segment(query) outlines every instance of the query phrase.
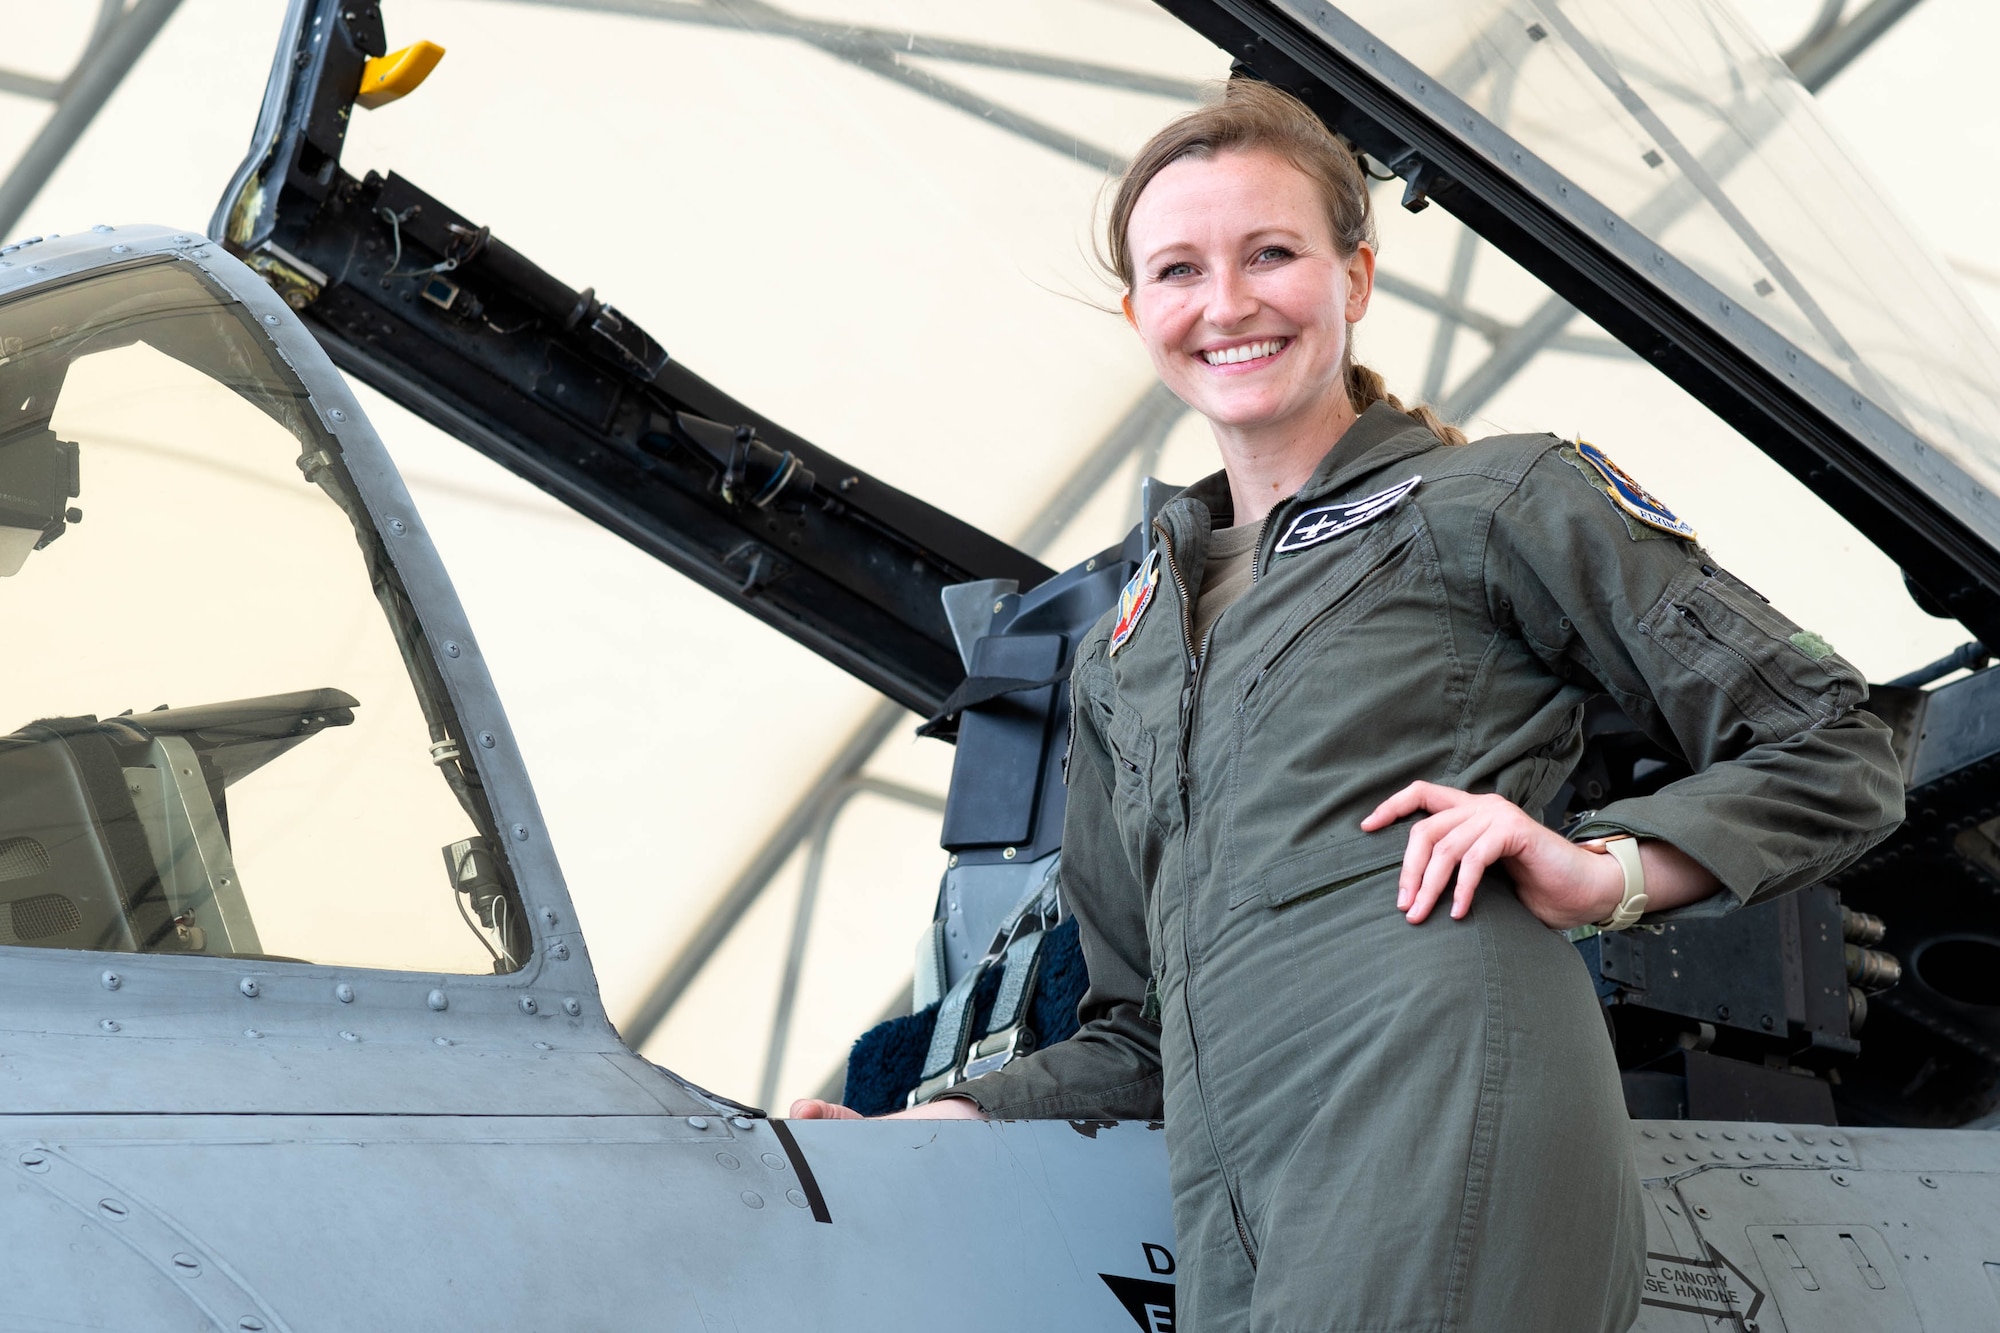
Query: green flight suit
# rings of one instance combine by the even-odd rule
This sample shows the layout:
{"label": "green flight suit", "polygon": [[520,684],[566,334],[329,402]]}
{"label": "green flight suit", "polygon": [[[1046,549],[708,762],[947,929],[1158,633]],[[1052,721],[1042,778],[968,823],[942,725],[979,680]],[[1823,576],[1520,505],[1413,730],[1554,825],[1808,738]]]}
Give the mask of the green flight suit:
{"label": "green flight suit", "polygon": [[1000,1117],[1165,1117],[1175,1204],[1180,1326],[1196,1333],[1306,1329],[1364,1333],[1613,1333],[1636,1317],[1645,1227],[1617,1071],[1589,976],[1572,946],[1521,908],[1504,874],[1490,872],[1467,919],[1409,926],[1395,910],[1396,876],[1409,825],[1364,835],[1357,824],[1378,802],[1416,778],[1505,796],[1532,812],[1549,803],[1580,755],[1582,701],[1601,690],[1696,771],[1652,796],[1609,804],[1584,830],[1665,839],[1714,872],[1725,891],[1680,913],[1717,913],[1814,882],[1857,857],[1901,820],[1903,789],[1885,726],[1856,708],[1866,689],[1857,671],[1682,539],[1630,518],[1576,450],[1549,436],[1511,436],[1446,447],[1405,415],[1378,404],[1347,431],[1306,485],[1263,525],[1252,587],[1213,625],[1205,651],[1188,641],[1188,589],[1199,588],[1209,531],[1229,523],[1229,490],[1219,473],[1172,501],[1154,526],[1163,558],[1151,603],[1113,654],[1114,611],[1078,650],[1062,886],[1079,925],[1091,981],[1078,1034],[953,1090]]}

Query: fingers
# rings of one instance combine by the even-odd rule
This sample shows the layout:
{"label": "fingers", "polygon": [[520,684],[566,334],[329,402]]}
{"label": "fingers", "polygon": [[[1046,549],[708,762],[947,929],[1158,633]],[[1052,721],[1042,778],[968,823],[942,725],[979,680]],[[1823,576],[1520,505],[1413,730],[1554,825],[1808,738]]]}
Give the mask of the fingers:
{"label": "fingers", "polygon": [[1457,878],[1449,915],[1455,920],[1465,917],[1486,868],[1518,852],[1514,817],[1521,812],[1501,797],[1469,797],[1465,803],[1413,826],[1399,883],[1398,908],[1413,925],[1424,921]]}
{"label": "fingers", "polygon": [[1451,809],[1475,798],[1459,790],[1427,782],[1413,782],[1384,801],[1362,821],[1360,827],[1365,831],[1375,831],[1420,810],[1433,813]]}
{"label": "fingers", "polygon": [[1490,830],[1471,845],[1459,860],[1457,882],[1450,915],[1453,920],[1461,920],[1468,914],[1476,890],[1485,870],[1505,853],[1505,840]]}
{"label": "fingers", "polygon": [[797,1099],[792,1105],[790,1119],[864,1119],[860,1113],[842,1105],[815,1098]]}
{"label": "fingers", "polygon": [[1422,820],[1411,828],[1398,883],[1398,911],[1410,911],[1428,879],[1428,870],[1439,843],[1474,814],[1473,808],[1463,807],[1449,810]]}

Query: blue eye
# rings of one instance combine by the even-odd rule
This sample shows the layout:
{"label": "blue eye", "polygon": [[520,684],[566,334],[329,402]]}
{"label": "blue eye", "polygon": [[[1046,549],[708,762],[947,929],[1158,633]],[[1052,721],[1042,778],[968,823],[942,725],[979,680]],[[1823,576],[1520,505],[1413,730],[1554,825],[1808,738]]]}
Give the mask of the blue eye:
{"label": "blue eye", "polygon": [[1282,262],[1293,257],[1293,253],[1284,246],[1266,246],[1258,252],[1256,256],[1256,262]]}
{"label": "blue eye", "polygon": [[1191,264],[1184,262],[1177,262],[1164,266],[1155,276],[1155,281],[1164,281],[1192,274],[1194,270]]}

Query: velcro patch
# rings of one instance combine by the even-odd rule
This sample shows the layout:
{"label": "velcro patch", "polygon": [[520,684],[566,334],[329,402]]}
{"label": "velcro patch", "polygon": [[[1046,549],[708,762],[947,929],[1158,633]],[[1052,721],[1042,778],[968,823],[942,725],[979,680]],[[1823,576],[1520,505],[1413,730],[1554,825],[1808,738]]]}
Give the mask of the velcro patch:
{"label": "velcro patch", "polygon": [[1115,655],[1129,639],[1154,600],[1159,578],[1159,548],[1154,546],[1148,553],[1139,569],[1121,591],[1117,618],[1109,643],[1109,655]]}
{"label": "velcro patch", "polygon": [[1593,444],[1579,440],[1575,443],[1577,452],[1602,478],[1607,495],[1618,509],[1640,523],[1690,541],[1698,540],[1694,528],[1676,515]]}
{"label": "velcro patch", "polygon": [[1274,549],[1274,554],[1282,555],[1306,549],[1332,539],[1384,516],[1396,508],[1422,481],[1419,474],[1385,490],[1357,501],[1312,507],[1296,515]]}

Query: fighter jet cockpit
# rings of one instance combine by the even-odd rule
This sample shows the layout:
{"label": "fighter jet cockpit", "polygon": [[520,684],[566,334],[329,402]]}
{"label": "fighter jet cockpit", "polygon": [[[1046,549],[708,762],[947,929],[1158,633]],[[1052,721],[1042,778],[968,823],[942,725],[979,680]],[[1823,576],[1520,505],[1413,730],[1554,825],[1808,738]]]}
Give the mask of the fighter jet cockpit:
{"label": "fighter jet cockpit", "polygon": [[417,619],[354,490],[343,456],[298,379],[244,309],[188,262],[153,255],[0,304],[0,603],[9,629],[0,675],[0,944],[319,962],[451,972],[513,971],[523,958],[525,922],[478,824],[448,705],[411,647]]}

